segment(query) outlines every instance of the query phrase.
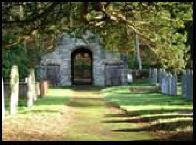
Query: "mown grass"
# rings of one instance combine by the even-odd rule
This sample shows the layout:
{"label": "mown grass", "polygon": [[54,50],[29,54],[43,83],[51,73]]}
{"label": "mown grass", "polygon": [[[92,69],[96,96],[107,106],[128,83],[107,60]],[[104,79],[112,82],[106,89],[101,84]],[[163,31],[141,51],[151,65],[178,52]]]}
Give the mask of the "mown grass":
{"label": "mown grass", "polygon": [[[113,131],[125,132],[138,131],[144,131],[163,132],[176,133],[176,134],[180,133],[189,134],[189,136],[184,135],[187,139],[191,138],[190,134],[192,134],[193,126],[193,104],[191,100],[184,98],[180,95],[174,96],[163,95],[160,93],[143,93],[139,91],[137,92],[130,92],[130,87],[139,86],[142,88],[142,82],[138,83],[129,85],[130,86],[111,87],[101,90],[107,102],[112,102],[112,105],[119,107],[126,112],[126,115],[130,117],[128,119],[110,120],[107,122],[113,122],[120,123],[124,122],[137,123],[144,123],[143,127],[137,128],[139,127],[133,128],[120,128]],[[110,115],[114,117],[126,116],[122,114]],[[161,134],[161,138],[165,137],[166,138],[170,138],[169,134],[162,136],[162,132]],[[145,81],[144,86],[147,86],[147,83]],[[185,139],[182,137],[181,135],[181,139]]]}
{"label": "mown grass", "polygon": [[[53,113],[58,112],[58,111],[69,99],[68,95],[71,93],[70,89],[49,89],[46,96],[42,96],[38,97],[36,101],[34,101],[34,103],[32,107],[27,107],[27,100],[25,99],[20,99],[25,97],[19,97],[19,101],[17,109],[17,114],[21,116],[22,115],[30,116],[34,113],[43,113],[51,115],[49,114]],[[8,97],[6,97],[5,102],[6,116],[9,117],[10,103],[10,98]]]}

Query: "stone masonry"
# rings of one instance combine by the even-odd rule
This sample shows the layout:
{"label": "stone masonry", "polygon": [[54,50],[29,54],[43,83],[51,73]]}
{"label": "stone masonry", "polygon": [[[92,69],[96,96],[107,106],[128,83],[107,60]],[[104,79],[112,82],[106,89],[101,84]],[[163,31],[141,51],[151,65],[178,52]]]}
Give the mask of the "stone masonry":
{"label": "stone masonry", "polygon": [[41,80],[45,79],[46,69],[44,69],[48,64],[59,65],[60,69],[59,76],[59,81],[60,79],[58,86],[68,86],[72,85],[71,78],[71,55],[73,51],[82,47],[91,51],[92,53],[92,62],[93,60],[92,67],[93,65],[92,79],[93,85],[98,86],[104,86],[105,84],[104,67],[106,62],[112,62],[110,61],[118,62],[122,62],[121,57],[120,59],[120,54],[116,53],[112,53],[104,50],[102,46],[100,44],[100,40],[98,36],[94,34],[87,30],[83,36],[82,34],[82,38],[75,38],[70,36],[72,35],[64,34],[63,34],[61,38],[58,41],[57,45],[55,49],[56,50],[51,53],[49,53],[42,57],[39,68],[41,68],[39,72],[39,76]]}

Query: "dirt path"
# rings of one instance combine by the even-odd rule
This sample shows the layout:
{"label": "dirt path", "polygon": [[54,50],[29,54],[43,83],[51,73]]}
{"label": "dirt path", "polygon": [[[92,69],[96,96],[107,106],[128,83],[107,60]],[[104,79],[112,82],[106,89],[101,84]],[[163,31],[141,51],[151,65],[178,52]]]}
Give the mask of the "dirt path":
{"label": "dirt path", "polygon": [[[26,116],[22,115],[17,115],[14,119],[8,118],[3,125],[3,140],[147,140],[154,139],[152,135],[147,132],[119,132],[113,131],[118,129],[135,127],[142,124],[133,123],[129,123],[125,121],[128,117],[120,110],[116,108],[107,105],[104,99],[99,90],[82,90],[77,88],[77,89],[68,93],[61,93],[62,97],[68,94],[71,98],[67,103],[56,106],[51,105],[42,110],[36,108],[36,106],[28,112]],[[36,109],[40,111],[35,112]],[[49,99],[52,96],[48,96]]]}

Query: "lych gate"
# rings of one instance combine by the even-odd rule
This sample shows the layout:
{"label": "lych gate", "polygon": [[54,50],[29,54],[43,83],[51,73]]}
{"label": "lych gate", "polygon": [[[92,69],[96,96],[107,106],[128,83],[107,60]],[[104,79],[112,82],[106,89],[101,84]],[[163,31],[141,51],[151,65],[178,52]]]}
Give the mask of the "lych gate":
{"label": "lych gate", "polygon": [[[71,37],[71,35],[65,34],[60,38],[54,51],[43,56],[40,62],[38,72],[40,80],[49,80],[52,85],[63,86],[70,86],[76,84],[91,84],[96,86],[115,85],[123,85],[127,84],[126,73],[126,62],[123,61],[119,53],[114,53],[107,51],[103,49],[100,43],[99,37],[89,31],[85,31],[87,32],[80,38]],[[115,74],[112,72],[117,72]],[[118,69],[117,71],[114,69]]]}

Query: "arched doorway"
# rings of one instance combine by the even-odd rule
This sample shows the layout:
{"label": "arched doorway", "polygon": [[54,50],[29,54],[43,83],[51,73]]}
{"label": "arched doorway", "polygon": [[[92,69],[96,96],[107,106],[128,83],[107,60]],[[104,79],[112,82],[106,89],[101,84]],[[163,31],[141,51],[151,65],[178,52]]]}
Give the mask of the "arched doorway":
{"label": "arched doorway", "polygon": [[73,85],[87,85],[92,84],[92,52],[88,49],[84,47],[80,47],[72,52],[71,57],[71,80]]}

